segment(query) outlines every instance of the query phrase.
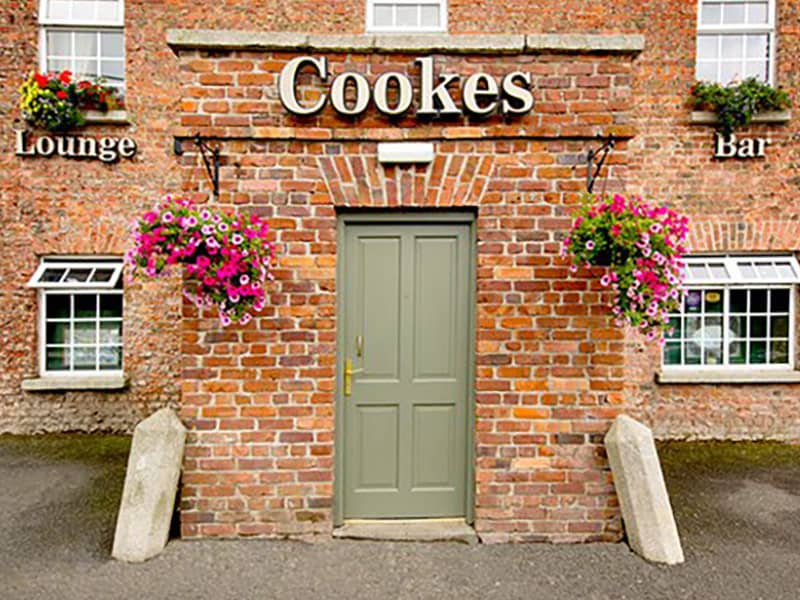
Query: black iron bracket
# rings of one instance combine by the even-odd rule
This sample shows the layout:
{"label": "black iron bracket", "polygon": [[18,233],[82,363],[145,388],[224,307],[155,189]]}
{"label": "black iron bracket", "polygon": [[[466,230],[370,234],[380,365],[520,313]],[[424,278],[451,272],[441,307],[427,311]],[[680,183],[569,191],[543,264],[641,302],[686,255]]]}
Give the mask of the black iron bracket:
{"label": "black iron bracket", "polygon": [[603,142],[599,148],[595,149],[589,149],[587,153],[587,192],[592,193],[594,185],[598,177],[608,155],[615,148],[615,140],[613,134],[606,137],[598,136]]}
{"label": "black iron bracket", "polygon": [[[219,148],[210,146],[207,139],[197,134],[191,140],[200,151],[206,172],[212,183],[214,197],[219,198],[219,166],[220,168]],[[183,142],[180,138],[175,138],[174,143],[174,151],[176,155],[180,156],[184,154]]]}

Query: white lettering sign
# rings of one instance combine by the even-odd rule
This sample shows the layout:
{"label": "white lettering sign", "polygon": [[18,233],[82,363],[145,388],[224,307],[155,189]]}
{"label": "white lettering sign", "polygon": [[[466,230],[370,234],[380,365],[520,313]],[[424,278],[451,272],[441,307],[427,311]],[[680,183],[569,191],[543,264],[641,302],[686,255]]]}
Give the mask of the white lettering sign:
{"label": "white lettering sign", "polygon": [[716,132],[715,137],[714,157],[719,159],[738,158],[763,158],[766,154],[766,148],[772,141],[765,138],[737,138],[735,134],[724,135]]}
{"label": "white lettering sign", "polygon": [[121,138],[109,137],[94,138],[81,136],[63,135],[56,136],[44,135],[38,137],[35,141],[28,138],[28,130],[16,130],[16,137],[15,152],[17,156],[40,156],[44,157],[57,156],[74,159],[92,159],[107,163],[113,163],[122,158],[131,159],[135,156],[137,149],[136,143],[133,139],[126,137]]}
{"label": "white lettering sign", "polygon": [[[365,75],[355,72],[342,73],[333,79],[328,93],[315,94],[312,99],[303,99],[302,87],[307,85],[306,81],[301,85],[298,80],[304,67],[308,67],[307,74],[325,84],[329,77],[326,57],[301,56],[290,60],[281,71],[278,84],[280,100],[290,113],[300,116],[314,115],[324,109],[329,100],[335,111],[342,115],[353,117],[362,116],[372,101],[378,111],[387,116],[402,116],[410,110],[414,102],[413,84],[409,75],[397,72],[384,72],[371,84]],[[486,116],[496,113],[507,115],[520,115],[530,112],[534,105],[530,74],[519,71],[508,73],[499,82],[491,75],[484,73],[473,73],[462,82],[461,75],[450,73],[436,73],[433,56],[415,59],[420,71],[420,87],[417,100],[416,114],[423,117],[456,117],[465,113],[477,116]]]}

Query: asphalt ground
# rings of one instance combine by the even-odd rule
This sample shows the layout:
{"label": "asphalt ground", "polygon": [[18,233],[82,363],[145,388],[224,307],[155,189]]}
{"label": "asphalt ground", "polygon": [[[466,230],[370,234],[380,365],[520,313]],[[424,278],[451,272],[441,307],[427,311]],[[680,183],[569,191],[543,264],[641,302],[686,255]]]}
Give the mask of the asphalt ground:
{"label": "asphalt ground", "polygon": [[369,542],[323,540],[314,543],[264,540],[171,542],[159,557],[140,565],[119,564],[109,558],[129,439],[110,436],[48,436],[41,438],[0,437],[0,599],[168,598],[172,599],[323,598],[440,598],[723,599],[800,599],[800,445],[775,444],[723,444],[669,443],[659,448],[686,556],[686,564],[670,567],[649,564],[632,553],[625,544],[558,545],[538,544],[482,545]]}

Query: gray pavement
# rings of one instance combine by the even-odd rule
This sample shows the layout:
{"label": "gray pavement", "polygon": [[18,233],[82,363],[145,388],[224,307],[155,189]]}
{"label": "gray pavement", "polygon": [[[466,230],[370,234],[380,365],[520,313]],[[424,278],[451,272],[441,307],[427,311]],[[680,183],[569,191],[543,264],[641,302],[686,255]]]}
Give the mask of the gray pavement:
{"label": "gray pavement", "polygon": [[[172,541],[162,555],[142,565],[124,565],[108,559],[115,517],[107,508],[120,489],[119,461],[124,462],[124,452],[113,453],[100,460],[81,462],[72,457],[53,459],[24,452],[18,444],[5,444],[0,436],[0,599],[168,598],[172,599],[323,598],[469,598],[714,599],[798,599],[800,587],[800,446],[778,460],[761,457],[748,469],[720,466],[712,451],[705,464],[683,459],[695,453],[680,446],[667,447],[664,465],[688,561],[677,568],[650,565],[632,554],[625,544],[553,545],[542,544],[475,546],[453,543],[424,544],[333,540],[314,543],[258,540],[186,542]],[[105,495],[98,501],[98,487],[106,485]],[[670,461],[670,452],[682,459]]]}

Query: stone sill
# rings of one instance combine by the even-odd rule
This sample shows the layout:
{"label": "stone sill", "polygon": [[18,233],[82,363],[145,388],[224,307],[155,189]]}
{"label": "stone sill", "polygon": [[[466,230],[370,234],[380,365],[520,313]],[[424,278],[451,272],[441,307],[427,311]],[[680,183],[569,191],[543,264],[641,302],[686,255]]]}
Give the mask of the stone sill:
{"label": "stone sill", "polygon": [[339,51],[365,53],[391,53],[412,52],[417,53],[500,54],[559,53],[640,53],[644,48],[644,36],[636,34],[533,34],[529,35],[420,33],[416,34],[324,34],[316,34],[285,32],[262,32],[229,30],[169,29],[167,33],[167,44],[175,51],[186,49],[271,50],[296,52],[309,51]]}
{"label": "stone sill", "polygon": [[127,111],[123,110],[115,110],[113,111],[104,112],[98,111],[88,111],[84,113],[86,123],[91,125],[98,124],[123,125],[127,125],[131,124]]}
{"label": "stone sill", "polygon": [[[776,123],[785,123],[791,120],[791,110],[784,110],[782,111],[770,111],[754,114],[751,124]],[[690,115],[690,124],[697,125],[714,125],[718,123],[716,113],[709,111],[693,111]]]}
{"label": "stone sill", "polygon": [[656,374],[656,382],[660,384],[766,384],[800,383],[800,371],[791,370],[750,369],[743,371],[698,369],[689,371],[666,371]]}
{"label": "stone sill", "polygon": [[124,375],[104,376],[48,376],[22,380],[22,390],[32,392],[43,392],[73,390],[88,391],[101,390],[112,391],[125,389],[128,385],[128,379]]}

